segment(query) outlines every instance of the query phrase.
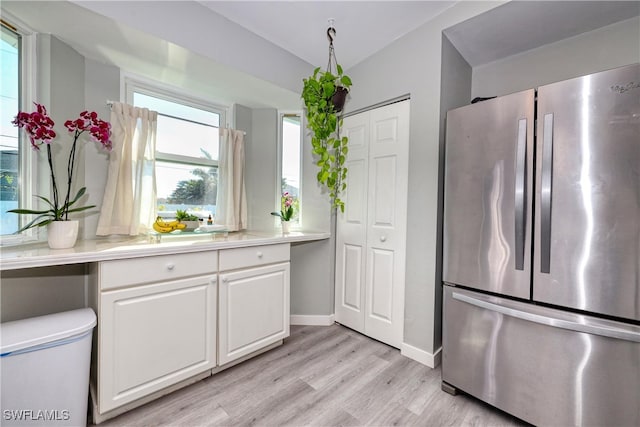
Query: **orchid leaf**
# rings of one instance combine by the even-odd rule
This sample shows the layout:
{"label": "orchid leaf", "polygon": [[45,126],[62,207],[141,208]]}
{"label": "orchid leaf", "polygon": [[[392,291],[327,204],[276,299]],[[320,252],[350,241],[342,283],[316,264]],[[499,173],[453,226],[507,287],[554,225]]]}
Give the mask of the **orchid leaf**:
{"label": "orchid leaf", "polygon": [[49,213],[53,213],[53,211],[51,210],[46,210],[40,211],[28,209],[12,209],[7,211],[8,213],[25,214],[36,214],[34,215]]}
{"label": "orchid leaf", "polygon": [[86,193],[86,187],[82,187],[77,193],[73,200],[69,202],[69,206],[71,206],[73,204]]}
{"label": "orchid leaf", "polygon": [[79,212],[90,209],[95,207],[95,205],[90,205],[88,206],[80,207],[72,209],[69,209],[68,212],[69,213]]}

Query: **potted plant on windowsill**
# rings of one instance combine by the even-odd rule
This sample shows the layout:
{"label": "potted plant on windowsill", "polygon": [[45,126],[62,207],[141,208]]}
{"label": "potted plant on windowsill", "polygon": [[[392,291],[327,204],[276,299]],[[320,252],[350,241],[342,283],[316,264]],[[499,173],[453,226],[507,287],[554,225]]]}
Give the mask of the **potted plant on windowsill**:
{"label": "potted plant on windowsill", "polygon": [[281,219],[281,223],[283,234],[288,234],[290,231],[290,222],[293,217],[298,209],[299,200],[288,192],[283,192],[281,198],[281,210],[278,212],[271,212],[271,215],[279,217]]}
{"label": "potted plant on windowsill", "polygon": [[312,131],[312,139],[313,153],[316,157],[316,165],[318,166],[317,181],[328,190],[333,208],[339,208],[344,212],[344,203],[340,198],[340,193],[346,189],[347,168],[344,166],[348,149],[348,138],[339,136],[339,129],[342,124],[342,119],[340,115],[346,100],[346,96],[352,84],[351,79],[344,74],[341,66],[336,64],[337,73],[333,74],[330,70],[321,71],[319,67],[315,69],[313,75],[303,80],[304,84],[302,94],[306,109],[307,127]]}
{"label": "potted plant on windowsill", "polygon": [[199,217],[195,215],[189,213],[184,210],[177,210],[175,217],[179,222],[183,223],[186,227],[183,231],[193,231],[200,226]]}
{"label": "potted plant on windowsill", "polygon": [[47,226],[49,247],[56,249],[74,247],[77,238],[78,230],[78,220],[69,220],[69,214],[84,211],[96,206],[74,206],[86,194],[86,187],[80,188],[72,199],[71,191],[78,141],[83,134],[87,133],[106,150],[110,151],[112,147],[110,139],[111,131],[111,124],[99,119],[96,112],[83,111],[76,120],[67,120],[64,125],[73,135],[73,139],[67,162],[67,183],[64,201],[60,199],[58,185],[54,171],[53,159],[51,147],[56,134],[53,128],[55,124],[48,114],[45,107],[40,104],[35,103],[36,111],[31,113],[19,112],[12,123],[19,128],[23,128],[28,136],[34,150],[39,151],[43,144],[46,148],[47,156],[52,188],[51,200],[43,196],[35,196],[47,204],[50,208],[45,210],[25,209],[13,209],[6,212],[27,215],[37,216],[15,233],[19,233],[30,228]]}

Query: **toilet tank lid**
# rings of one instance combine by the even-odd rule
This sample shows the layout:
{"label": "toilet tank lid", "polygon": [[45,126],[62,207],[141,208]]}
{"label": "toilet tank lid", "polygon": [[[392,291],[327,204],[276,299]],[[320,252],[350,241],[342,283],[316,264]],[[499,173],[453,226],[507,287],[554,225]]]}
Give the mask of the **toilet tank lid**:
{"label": "toilet tank lid", "polygon": [[91,308],[84,308],[75,310],[36,317],[13,321],[0,324],[0,354],[5,354],[33,347],[66,339],[83,334],[91,330],[96,324],[96,316]]}

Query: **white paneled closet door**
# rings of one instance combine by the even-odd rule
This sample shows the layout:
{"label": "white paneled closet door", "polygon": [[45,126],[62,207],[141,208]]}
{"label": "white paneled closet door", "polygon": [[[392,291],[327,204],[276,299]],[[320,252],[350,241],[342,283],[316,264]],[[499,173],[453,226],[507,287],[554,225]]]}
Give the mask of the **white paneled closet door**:
{"label": "white paneled closet door", "polygon": [[407,203],[409,127],[409,100],[344,118],[343,134],[349,137],[349,151],[347,159],[348,176],[347,189],[344,195],[345,213],[338,213],[336,240],[336,280],[335,309],[336,321],[383,342],[399,348],[403,341]]}

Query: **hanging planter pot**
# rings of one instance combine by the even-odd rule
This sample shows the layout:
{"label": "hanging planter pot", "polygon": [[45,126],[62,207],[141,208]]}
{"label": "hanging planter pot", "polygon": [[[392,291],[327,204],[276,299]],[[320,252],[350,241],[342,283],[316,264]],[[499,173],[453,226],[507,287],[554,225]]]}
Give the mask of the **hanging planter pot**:
{"label": "hanging planter pot", "polygon": [[334,107],[334,111],[339,114],[343,110],[349,90],[345,87],[341,86],[337,86],[334,93],[332,97],[332,103]]}

